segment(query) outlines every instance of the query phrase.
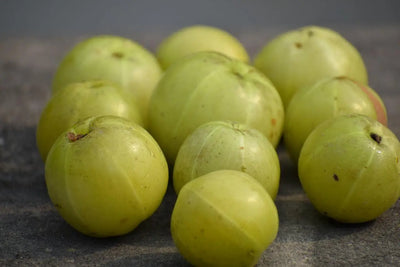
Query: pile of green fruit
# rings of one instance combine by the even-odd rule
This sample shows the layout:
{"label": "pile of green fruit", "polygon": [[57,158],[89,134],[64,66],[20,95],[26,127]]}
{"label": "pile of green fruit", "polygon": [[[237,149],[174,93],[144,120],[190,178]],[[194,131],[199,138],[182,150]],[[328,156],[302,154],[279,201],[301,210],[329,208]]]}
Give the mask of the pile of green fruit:
{"label": "pile of green fruit", "polygon": [[276,148],[282,139],[294,163],[298,165],[299,178],[306,194],[319,212],[340,222],[363,222],[375,219],[393,205],[400,196],[400,142],[387,127],[386,109],[378,94],[368,86],[367,72],[359,52],[338,33],[326,28],[310,26],[283,33],[267,43],[255,57],[253,65],[249,63],[249,56],[241,43],[228,32],[209,26],[190,26],[173,33],[160,44],[157,53],[153,54],[132,40],[115,36],[96,36],[80,42],[66,54],[55,74],[51,97],[43,111],[37,129],[37,145],[45,165],[45,179],[50,198],[60,214],[72,227],[86,235],[104,237],[127,234],[153,214],[164,198],[170,179],[178,196],[171,217],[171,233],[178,250],[193,265],[253,266],[277,236],[279,220],[274,201],[279,191],[280,165]]}

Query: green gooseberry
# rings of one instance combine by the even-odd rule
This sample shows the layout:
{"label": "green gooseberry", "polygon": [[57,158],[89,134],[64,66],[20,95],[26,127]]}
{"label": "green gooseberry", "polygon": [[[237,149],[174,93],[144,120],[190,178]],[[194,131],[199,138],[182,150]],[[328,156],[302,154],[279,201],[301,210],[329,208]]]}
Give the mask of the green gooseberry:
{"label": "green gooseberry", "polygon": [[96,237],[105,237],[123,235],[135,229],[139,224],[152,215],[159,206],[166,192],[168,181],[168,166],[165,158],[159,146],[147,131],[139,125],[120,117],[112,116],[101,116],[99,117],[91,117],[74,125],[59,136],[50,151],[45,164],[45,179],[49,197],[61,216],[74,228],[83,234]]}
{"label": "green gooseberry", "polygon": [[364,115],[355,114],[337,116],[322,123],[313,130],[306,140],[301,151],[298,163],[298,173],[303,189],[313,205],[320,213],[337,221],[347,223],[360,223],[374,220],[387,210],[396,202],[400,195],[400,165],[399,161],[400,151],[400,143],[396,136],[386,127],[377,121]]}
{"label": "green gooseberry", "polygon": [[49,150],[60,134],[77,122],[91,116],[112,115],[123,117],[143,126],[143,120],[135,102],[131,98],[127,96],[126,92],[117,85],[109,81],[103,80],[94,80],[83,82],[70,84],[60,90],[52,96],[43,110],[37,126],[36,135],[37,146],[44,162],[45,161]]}
{"label": "green gooseberry", "polygon": [[245,125],[229,121],[213,121],[200,126],[187,137],[180,148],[177,155],[173,171],[173,185],[177,194],[185,184],[196,178],[212,171],[226,169],[242,171],[249,174],[262,184],[262,185],[274,200],[279,190],[280,172],[280,167],[278,155],[275,149],[265,136],[258,131]]}
{"label": "green gooseberry", "polygon": [[173,33],[163,40],[159,46],[156,55],[163,69],[167,69],[174,62],[185,56],[196,52],[205,51],[213,51],[222,53],[225,55],[242,61],[248,64],[249,57],[245,49],[238,39],[228,32],[219,28],[205,25],[191,25],[193,26],[184,27]]}
{"label": "green gooseberry", "polygon": [[57,68],[53,81],[52,91],[55,93],[71,83],[100,79],[112,81],[125,90],[134,99],[146,126],[148,103],[155,86],[163,73],[156,58],[151,52],[138,43],[128,38],[110,35],[99,35],[85,39],[77,44],[70,50],[66,54]]}
{"label": "green gooseberry", "polygon": [[368,84],[367,70],[360,54],[352,44],[336,31],[328,28],[316,26],[307,26],[297,29],[288,31],[279,35],[268,42],[257,54],[254,61],[254,65],[264,73],[272,82],[280,94],[285,107],[286,108],[296,91],[303,87],[311,85],[319,80],[327,77],[340,76],[346,76],[364,84]]}
{"label": "green gooseberry", "polygon": [[169,163],[173,164],[178,151],[185,138],[195,129],[206,122],[218,120],[229,120],[241,123],[258,130],[266,136],[276,148],[282,133],[284,117],[284,108],[279,95],[272,83],[260,72],[248,64],[235,60],[216,52],[198,52],[185,57],[169,67],[156,88],[150,102],[149,117],[149,130],[158,142],[163,150]]}
{"label": "green gooseberry", "polygon": [[305,87],[299,90],[292,98],[286,110],[283,137],[285,146],[291,157],[296,163],[302,146],[307,137],[316,126],[324,121],[339,115],[355,113],[359,114],[363,114],[377,120],[386,125],[387,121],[386,109],[380,97],[374,90],[367,86],[356,82],[346,77],[341,76],[337,77],[325,78],[317,82],[310,87]]}
{"label": "green gooseberry", "polygon": [[189,182],[183,186],[177,198],[171,217],[171,234],[176,246],[185,259],[195,266],[254,266],[259,260],[262,254],[274,240],[277,234],[279,221],[276,207],[272,199],[259,182],[249,175],[243,172],[231,170],[220,170],[211,172]]}

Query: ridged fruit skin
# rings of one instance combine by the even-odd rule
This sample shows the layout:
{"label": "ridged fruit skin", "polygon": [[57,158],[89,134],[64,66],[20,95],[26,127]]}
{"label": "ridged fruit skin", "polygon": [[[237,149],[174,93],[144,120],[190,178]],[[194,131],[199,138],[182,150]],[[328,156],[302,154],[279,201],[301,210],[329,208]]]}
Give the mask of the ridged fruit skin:
{"label": "ridged fruit skin", "polygon": [[162,41],[157,50],[156,55],[163,69],[167,69],[169,66],[183,57],[190,54],[202,51],[213,51],[222,53],[232,58],[248,63],[249,61],[249,55],[244,47],[237,38],[228,32],[222,29],[205,25],[194,25],[192,26],[184,27],[173,33]]}
{"label": "ridged fruit skin", "polygon": [[262,254],[274,240],[277,234],[279,221],[276,207],[270,196],[260,184],[248,174],[239,171],[227,170],[219,170],[207,174],[191,181],[184,186],[179,194],[172,213],[171,222],[171,233],[176,246],[182,255],[194,266],[255,266]]}
{"label": "ridged fruit skin", "polygon": [[362,58],[359,52],[352,44],[336,31],[328,28],[317,26],[307,26],[283,33],[269,41],[257,54],[254,61],[254,65],[264,73],[272,82],[276,87],[286,108],[295,92],[303,87],[311,85],[321,79],[329,77],[340,76],[346,76],[364,84],[368,84],[368,77],[366,68]]}
{"label": "ridged fruit skin", "polygon": [[169,163],[173,164],[178,151],[185,138],[195,129],[206,122],[218,120],[229,120],[239,122],[256,129],[263,133],[275,147],[278,143],[283,130],[284,112],[283,105],[279,95],[272,83],[260,72],[250,65],[215,52],[199,52],[188,56],[168,68],[155,90],[150,102],[149,117],[149,130],[163,149]]}
{"label": "ridged fruit skin", "polygon": [[286,148],[294,162],[297,162],[301,148],[304,142],[313,129],[321,123],[327,120],[340,115],[356,113],[365,115],[378,120],[385,125],[387,124],[387,118],[385,106],[378,94],[371,88],[366,85],[363,85],[343,76],[338,77],[324,78],[311,86],[300,89],[292,98],[286,110],[283,137]]}
{"label": "ridged fruit skin", "polygon": [[229,121],[213,121],[202,125],[192,132],[185,140],[179,150],[175,163],[173,171],[173,184],[177,194],[183,186],[188,182],[200,176],[213,171],[227,169],[241,171],[247,173],[261,183],[273,199],[275,199],[279,189],[280,173],[280,165],[278,156],[275,149],[265,136],[258,131],[241,124]]}
{"label": "ridged fruit skin", "polygon": [[92,116],[111,115],[123,117],[136,123],[143,125],[143,119],[135,103],[126,93],[123,89],[116,84],[106,80],[94,80],[70,84],[56,92],[47,103],[41,114],[36,131],[36,136],[37,146],[44,162],[48,153],[53,144],[60,134],[78,122]]}
{"label": "ridged fruit skin", "polygon": [[52,202],[60,214],[70,225],[83,234],[96,237],[105,237],[123,235],[133,230],[143,221],[152,215],[159,206],[166,192],[168,181],[168,166],[164,156],[158,145],[148,132],[138,125],[122,118],[111,116],[103,116],[99,117],[92,117],[75,125],[59,137],[51,149],[45,164],[45,179],[48,193]]}
{"label": "ridged fruit skin", "polygon": [[375,120],[363,115],[353,114],[349,115],[343,115],[324,122],[314,129],[305,142],[301,151],[298,164],[298,173],[303,188],[311,202],[319,212],[337,221],[347,223],[360,223],[373,220],[387,210],[396,202],[400,195],[400,165],[399,161],[400,151],[400,145],[396,136],[387,128]]}
{"label": "ridged fruit skin", "polygon": [[55,93],[62,88],[71,83],[100,79],[108,80],[118,85],[126,91],[136,103],[143,118],[145,127],[147,122],[147,115],[148,103],[152,93],[162,74],[162,70],[154,54],[138,43],[128,38],[111,35],[97,35],[81,41],[68,51],[62,60],[57,69],[53,79],[52,92]]}

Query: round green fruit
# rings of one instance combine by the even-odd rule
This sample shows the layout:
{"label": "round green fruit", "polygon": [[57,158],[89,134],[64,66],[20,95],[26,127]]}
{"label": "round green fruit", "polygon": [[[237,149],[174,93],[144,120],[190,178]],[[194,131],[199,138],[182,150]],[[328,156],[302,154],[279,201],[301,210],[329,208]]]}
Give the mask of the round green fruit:
{"label": "round green fruit", "polygon": [[179,59],[189,54],[202,51],[214,51],[222,53],[228,56],[242,61],[247,63],[249,59],[247,52],[239,40],[229,33],[219,28],[201,25],[195,25],[180,29],[169,36],[160,44],[156,55],[163,69],[167,68],[173,63]]}
{"label": "round green fruit", "polygon": [[192,132],[185,140],[179,150],[175,163],[173,173],[173,184],[177,194],[185,184],[198,177],[213,171],[224,169],[242,171],[249,174],[262,184],[262,185],[274,200],[279,190],[280,172],[280,166],[278,156],[275,149],[265,136],[258,131],[238,123],[227,121],[214,121],[202,125]]}
{"label": "round green fruit", "polygon": [[335,77],[322,79],[310,87],[305,87],[299,90],[293,97],[286,110],[283,136],[285,145],[292,159],[297,163],[301,148],[304,142],[313,129],[322,122],[329,119],[340,115],[353,113],[362,114],[378,120],[385,125],[387,121],[386,109],[380,97],[369,87],[356,82],[346,77]]}
{"label": "round green fruit", "polygon": [[249,175],[240,171],[226,170],[221,170],[209,173],[191,181],[184,186],[179,194],[172,213],[171,222],[171,231],[174,242],[181,254],[192,264],[196,266],[255,266],[262,254],[273,241],[277,235],[279,222],[277,210],[273,201],[262,185]]}
{"label": "round green fruit", "polygon": [[164,156],[158,145],[148,132],[138,125],[122,118],[111,116],[104,116],[100,117],[92,117],[75,125],[60,136],[51,149],[45,164],[45,179],[50,199],[61,215],[71,226],[82,233],[90,236],[101,237],[115,236],[125,234],[131,231],[139,224],[152,215],[159,206],[167,189],[168,181],[168,167]]}
{"label": "round green fruit", "polygon": [[303,188],[311,202],[319,212],[340,222],[349,223],[361,223],[375,219],[392,206],[400,196],[400,165],[399,161],[400,151],[400,144],[396,136],[387,128],[375,120],[363,115],[352,114],[339,116],[324,122],[315,128],[304,144],[298,161],[298,173]]}
{"label": "round green fruit", "polygon": [[330,29],[316,26],[308,26],[302,28],[286,32],[269,41],[255,57],[254,65],[264,73],[272,82],[276,87],[286,108],[290,100],[297,90],[303,87],[311,85],[324,77],[345,76],[368,85],[367,71],[361,56],[354,46],[338,33]]}
{"label": "round green fruit", "polygon": [[149,117],[149,130],[158,142],[166,155],[168,162],[173,163],[180,147],[186,137],[195,129],[206,122],[218,120],[229,120],[244,124],[258,130],[266,136],[275,147],[278,143],[283,129],[284,113],[283,105],[279,95],[272,83],[260,72],[250,65],[215,52],[199,52],[188,56],[168,68],[155,90],[150,102]]}
{"label": "round green fruit", "polygon": [[109,115],[113,115],[123,117],[143,126],[143,121],[140,113],[134,101],[125,94],[127,93],[117,85],[105,80],[97,80],[78,83],[73,83],[61,89],[51,97],[44,109],[38,122],[36,135],[37,145],[42,158],[45,162],[49,150],[60,134],[77,122],[92,116]]}
{"label": "round green fruit", "polygon": [[129,39],[117,36],[100,35],[86,39],[79,43],[68,52],[58,67],[53,82],[53,94],[70,83],[100,79],[109,80],[115,83],[128,92],[135,101],[146,123],[148,102],[153,90],[162,74],[162,71],[156,58],[152,53],[137,43]]}

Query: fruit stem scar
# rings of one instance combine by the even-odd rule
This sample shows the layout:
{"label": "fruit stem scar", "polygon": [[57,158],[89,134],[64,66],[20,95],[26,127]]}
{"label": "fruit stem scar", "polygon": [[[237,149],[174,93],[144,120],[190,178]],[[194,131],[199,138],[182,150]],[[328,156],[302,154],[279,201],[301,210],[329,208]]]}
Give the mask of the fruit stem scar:
{"label": "fruit stem scar", "polygon": [[379,135],[375,133],[371,133],[370,136],[373,140],[379,144],[380,144],[382,140],[382,136]]}
{"label": "fruit stem scar", "polygon": [[123,57],[123,53],[119,52],[116,52],[112,53],[112,56],[118,58],[122,58]]}
{"label": "fruit stem scar", "polygon": [[67,137],[70,142],[74,142],[86,136],[88,134],[77,134],[70,132],[68,132],[67,135]]}
{"label": "fruit stem scar", "polygon": [[302,47],[302,43],[298,42],[296,42],[295,45],[297,48],[301,48]]}
{"label": "fruit stem scar", "polygon": [[333,177],[335,181],[339,181],[339,176],[338,178],[337,174],[333,174]]}

